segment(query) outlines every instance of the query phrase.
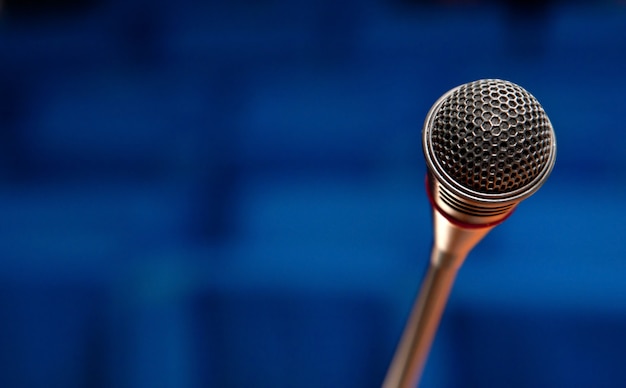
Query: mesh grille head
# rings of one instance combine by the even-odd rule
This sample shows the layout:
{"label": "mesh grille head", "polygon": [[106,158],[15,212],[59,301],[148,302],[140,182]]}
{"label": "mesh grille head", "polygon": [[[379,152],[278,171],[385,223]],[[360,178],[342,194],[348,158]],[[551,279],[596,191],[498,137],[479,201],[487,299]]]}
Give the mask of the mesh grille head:
{"label": "mesh grille head", "polygon": [[430,124],[424,131],[430,131],[426,136],[432,156],[443,171],[457,184],[473,192],[499,195],[511,193],[522,189],[552,169],[554,141],[553,131],[549,120],[542,107],[534,97],[518,85],[503,80],[480,80],[457,87],[441,99],[431,114]]}

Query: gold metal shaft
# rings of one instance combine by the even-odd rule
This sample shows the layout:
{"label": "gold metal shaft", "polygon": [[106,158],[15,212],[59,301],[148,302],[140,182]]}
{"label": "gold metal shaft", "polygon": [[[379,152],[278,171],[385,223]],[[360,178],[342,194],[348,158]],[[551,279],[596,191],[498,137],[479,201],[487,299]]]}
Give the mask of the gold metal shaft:
{"label": "gold metal shaft", "polygon": [[[409,317],[403,334],[383,385],[384,388],[412,388],[416,387],[424,366],[454,281],[457,273],[457,268],[449,266],[439,266],[430,264],[419,293]],[[432,255],[438,255],[435,249]]]}
{"label": "gold metal shaft", "polygon": [[471,249],[493,228],[491,227],[468,229],[455,225],[437,211],[434,211],[435,240],[430,260],[430,264],[415,302],[383,384],[383,388],[415,388],[419,381],[444,310],[458,271]]}

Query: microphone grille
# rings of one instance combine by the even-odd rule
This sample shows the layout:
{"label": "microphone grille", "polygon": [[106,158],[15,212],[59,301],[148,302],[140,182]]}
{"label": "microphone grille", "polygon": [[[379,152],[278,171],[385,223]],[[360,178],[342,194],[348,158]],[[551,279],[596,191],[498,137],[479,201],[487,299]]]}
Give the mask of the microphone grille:
{"label": "microphone grille", "polygon": [[456,88],[443,98],[433,116],[430,127],[430,144],[432,155],[448,176],[456,183],[474,192],[499,195],[511,193],[523,189],[538,178],[550,171],[554,162],[553,150],[555,146],[552,126],[545,112],[537,100],[529,93],[521,87],[508,81],[491,79],[472,82]]}

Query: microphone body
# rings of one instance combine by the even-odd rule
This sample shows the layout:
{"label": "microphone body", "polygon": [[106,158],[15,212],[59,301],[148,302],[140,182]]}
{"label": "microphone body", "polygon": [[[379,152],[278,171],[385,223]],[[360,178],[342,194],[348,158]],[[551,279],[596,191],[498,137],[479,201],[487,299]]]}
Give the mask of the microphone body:
{"label": "microphone body", "polygon": [[383,388],[415,388],[418,383],[458,271],[469,253],[494,227],[504,221],[521,201],[534,193],[544,182],[553,168],[556,152],[556,143],[551,123],[536,99],[521,87],[507,81],[497,80],[480,80],[451,89],[433,105],[426,118],[423,131],[423,149],[428,167],[426,190],[433,209],[434,240],[429,266],[384,381]]}

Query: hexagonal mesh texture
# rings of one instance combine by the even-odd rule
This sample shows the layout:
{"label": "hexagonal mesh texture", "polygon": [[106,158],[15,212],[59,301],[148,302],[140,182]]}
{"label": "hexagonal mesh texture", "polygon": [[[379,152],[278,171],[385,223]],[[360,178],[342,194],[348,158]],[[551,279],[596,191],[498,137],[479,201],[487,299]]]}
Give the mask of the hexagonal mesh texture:
{"label": "hexagonal mesh texture", "polygon": [[534,97],[518,85],[503,80],[480,80],[461,86],[442,101],[434,117],[431,132],[431,141],[434,154],[445,171],[458,183],[474,191],[490,194],[502,194],[514,191],[529,183],[542,172],[548,162],[553,139],[551,125],[542,107]]}

